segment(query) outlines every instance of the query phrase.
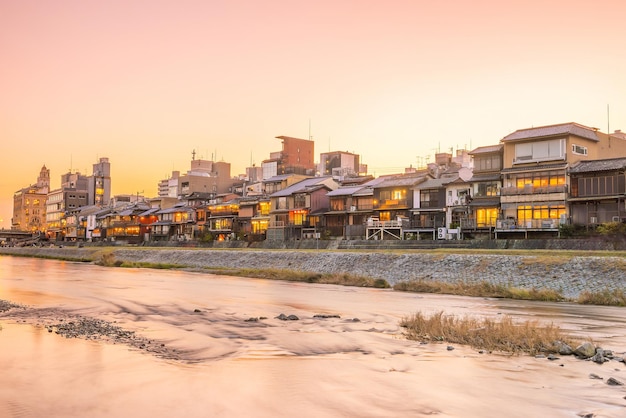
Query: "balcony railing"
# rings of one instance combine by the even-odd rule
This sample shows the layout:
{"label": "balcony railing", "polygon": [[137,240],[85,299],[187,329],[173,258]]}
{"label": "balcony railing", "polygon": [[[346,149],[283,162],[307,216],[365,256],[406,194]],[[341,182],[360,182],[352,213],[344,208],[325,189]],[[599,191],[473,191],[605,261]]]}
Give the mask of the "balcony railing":
{"label": "balcony railing", "polygon": [[412,220],[410,223],[409,228],[414,229],[429,229],[441,227],[445,227],[443,219],[426,219],[424,220]]}
{"label": "balcony railing", "polygon": [[387,228],[402,227],[404,226],[404,222],[400,220],[396,220],[382,221],[378,220],[368,219],[366,225],[369,227],[376,227]]}
{"label": "balcony railing", "polygon": [[406,207],[408,206],[408,199],[381,199],[375,207],[379,209],[389,208]]}
{"label": "balcony railing", "polygon": [[546,219],[520,220],[510,219],[502,220],[498,220],[493,224],[484,222],[478,223],[476,219],[468,218],[460,218],[460,227],[463,229],[476,229],[494,227],[499,230],[506,230],[543,229],[545,230],[550,229],[558,229],[560,223],[558,219]]}
{"label": "balcony railing", "polygon": [[555,193],[563,193],[567,192],[567,185],[559,185],[549,186],[535,187],[531,185],[526,185],[528,186],[522,188],[514,187],[503,187],[501,190],[501,196],[522,195],[540,194]]}
{"label": "balcony railing", "polygon": [[559,226],[559,219],[542,219],[522,220],[508,219],[506,220],[498,220],[496,226],[497,229],[557,229]]}

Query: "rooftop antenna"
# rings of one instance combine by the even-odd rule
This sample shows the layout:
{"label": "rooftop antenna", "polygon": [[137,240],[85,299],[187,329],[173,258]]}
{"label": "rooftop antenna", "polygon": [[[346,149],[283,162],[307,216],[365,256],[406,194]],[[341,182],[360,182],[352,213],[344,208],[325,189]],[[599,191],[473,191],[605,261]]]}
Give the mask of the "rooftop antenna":
{"label": "rooftop antenna", "polygon": [[308,134],[308,138],[310,141],[312,137],[311,134],[311,120],[309,117],[309,125]]}
{"label": "rooftop antenna", "polygon": [[195,159],[196,152],[194,148],[192,151],[192,161],[196,160]]}
{"label": "rooftop antenna", "polygon": [[611,114],[609,112],[609,105],[607,102],[606,107],[606,132],[609,137],[609,148],[611,148],[611,127],[610,123],[611,119],[610,118]]}

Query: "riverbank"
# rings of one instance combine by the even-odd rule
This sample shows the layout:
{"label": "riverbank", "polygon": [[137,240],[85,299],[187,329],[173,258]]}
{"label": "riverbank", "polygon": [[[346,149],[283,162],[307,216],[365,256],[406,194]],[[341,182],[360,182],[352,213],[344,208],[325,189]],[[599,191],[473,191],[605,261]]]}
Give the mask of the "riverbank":
{"label": "riverbank", "polygon": [[431,280],[454,283],[478,283],[483,282],[524,289],[550,289],[560,292],[565,298],[576,299],[583,291],[596,292],[626,289],[626,258],[622,255],[583,255],[566,252],[516,254],[504,251],[474,252],[459,250],[454,252],[422,251],[384,251],[290,250],[204,249],[109,247],[25,247],[21,248],[0,248],[0,254],[94,262],[102,259],[105,255],[121,262],[174,265],[194,269],[275,269],[314,273],[349,274],[386,280],[390,285],[409,280]]}
{"label": "riverbank", "polygon": [[460,344],[406,339],[400,320],[419,311],[427,315],[443,311],[452,317],[493,318],[511,317],[517,322],[536,321],[555,325],[577,339],[588,340],[623,359],[626,335],[623,308],[409,293],[375,289],[219,276],[186,271],[104,267],[90,263],[79,263],[24,257],[0,257],[0,286],[3,298],[25,308],[10,309],[0,316],[0,371],[0,409],[12,416],[83,417],[237,416],[362,417],[430,416],[465,417],[589,416],[618,418],[626,409],[623,362],[614,359],[602,364],[565,355],[514,356],[477,350]]}

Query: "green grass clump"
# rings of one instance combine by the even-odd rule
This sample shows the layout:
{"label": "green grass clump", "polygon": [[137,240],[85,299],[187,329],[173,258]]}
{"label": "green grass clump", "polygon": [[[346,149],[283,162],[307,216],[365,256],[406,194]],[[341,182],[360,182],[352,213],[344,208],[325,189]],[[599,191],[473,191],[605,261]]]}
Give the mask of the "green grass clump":
{"label": "green grass clump", "polygon": [[528,321],[516,324],[511,317],[506,316],[497,321],[487,318],[480,319],[468,317],[460,318],[445,314],[440,311],[428,317],[419,312],[401,320],[400,326],[406,328],[405,334],[408,339],[420,341],[440,341],[465,345],[478,349],[511,353],[527,353],[533,355],[539,353],[558,353],[557,341],[563,342],[571,346],[577,345],[555,325],[551,324],[543,326],[536,321]]}
{"label": "green grass clump", "polygon": [[420,280],[403,281],[394,285],[394,290],[410,292],[427,293],[446,294],[463,296],[505,298],[524,300],[561,301],[565,299],[558,291],[550,289],[524,289],[511,287],[499,284],[495,284],[485,281],[474,283],[470,283],[462,281],[452,283],[439,281],[418,279]]}

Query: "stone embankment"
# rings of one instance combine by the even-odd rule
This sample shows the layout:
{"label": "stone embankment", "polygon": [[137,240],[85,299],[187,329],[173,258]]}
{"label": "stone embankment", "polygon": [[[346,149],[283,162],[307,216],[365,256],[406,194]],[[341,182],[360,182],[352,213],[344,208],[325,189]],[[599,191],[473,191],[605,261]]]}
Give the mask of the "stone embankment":
{"label": "stone embankment", "polygon": [[347,251],[255,250],[143,248],[114,247],[102,248],[78,247],[50,248],[26,247],[22,248],[0,248],[0,254],[92,261],[98,261],[105,254],[110,254],[118,261],[181,265],[191,268],[222,268],[281,269],[322,273],[343,273],[385,279],[392,285],[398,282],[417,279],[442,281],[475,283],[484,281],[518,288],[555,289],[568,298],[576,298],[583,291],[626,290],[626,258],[619,256],[572,256],[564,254],[544,255],[474,254],[462,253]]}

